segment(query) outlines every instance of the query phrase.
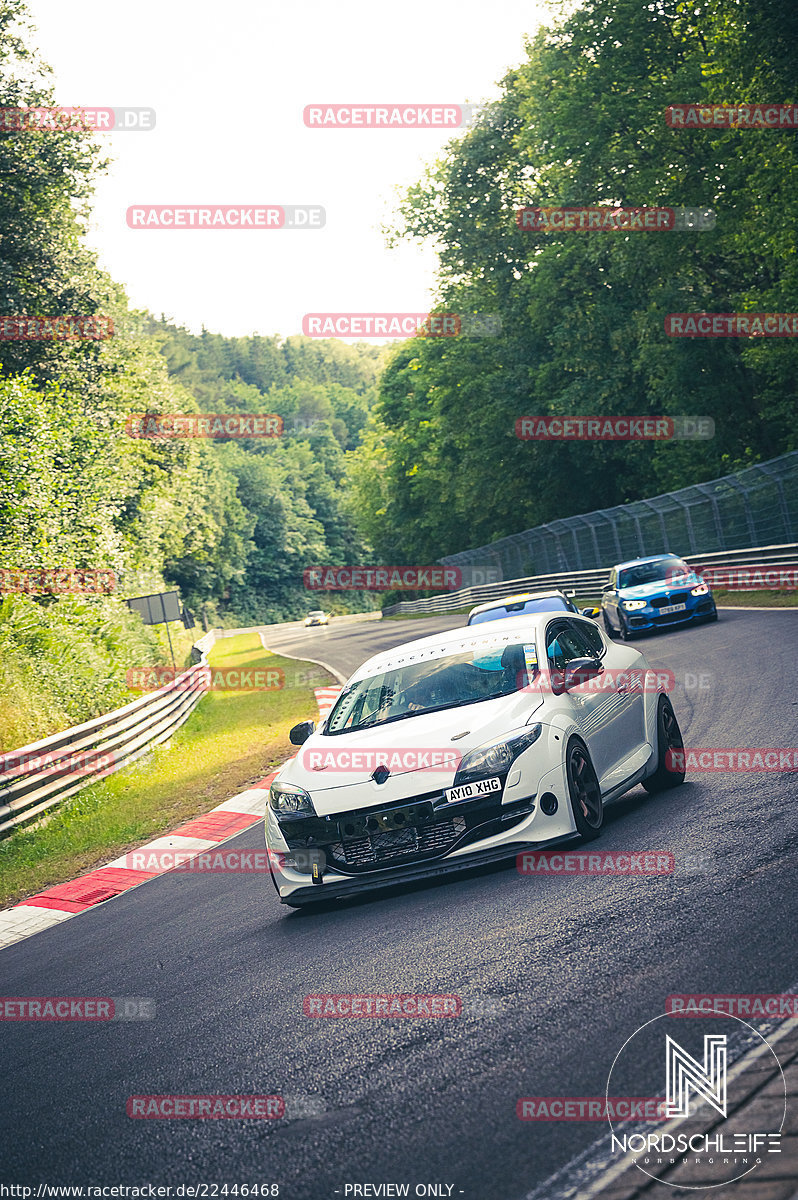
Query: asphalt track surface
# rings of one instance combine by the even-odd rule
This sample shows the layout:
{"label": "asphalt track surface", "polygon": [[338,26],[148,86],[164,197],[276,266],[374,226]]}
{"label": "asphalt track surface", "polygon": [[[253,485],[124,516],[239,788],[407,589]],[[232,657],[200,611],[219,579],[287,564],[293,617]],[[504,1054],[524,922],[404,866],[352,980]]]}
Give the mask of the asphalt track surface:
{"label": "asphalt track surface", "polygon": [[[671,793],[649,798],[639,787],[609,811],[598,849],[671,850],[678,864],[674,875],[650,878],[518,875],[512,863],[375,895],[317,912],[294,912],[278,904],[269,879],[250,874],[165,875],[0,953],[0,990],[7,996],[141,996],[155,998],[156,1015],[146,1022],[6,1022],[2,1028],[1,1179],[18,1184],[280,1184],[280,1197],[331,1200],[355,1183],[453,1184],[451,1194],[481,1200],[519,1199],[598,1137],[599,1125],[577,1122],[523,1123],[514,1114],[519,1096],[601,1096],[615,1052],[636,1028],[661,1012],[670,992],[779,993],[798,981],[798,895],[794,885],[798,827],[797,774],[699,774]],[[794,746],[797,708],[794,667],[798,612],[723,611],[719,623],[640,642],[651,663],[671,668],[677,677],[674,705],[689,747]],[[274,650],[328,662],[346,673],[376,650],[460,623],[460,617],[269,631],[267,641]],[[303,1016],[303,996],[316,993],[456,993],[473,1014],[456,1019],[316,1020]],[[284,1120],[132,1120],[125,1113],[129,1095],[164,1094],[282,1094],[288,1106]],[[262,826],[256,825],[229,845],[262,848]],[[704,856],[702,870],[681,869],[691,856]]]}

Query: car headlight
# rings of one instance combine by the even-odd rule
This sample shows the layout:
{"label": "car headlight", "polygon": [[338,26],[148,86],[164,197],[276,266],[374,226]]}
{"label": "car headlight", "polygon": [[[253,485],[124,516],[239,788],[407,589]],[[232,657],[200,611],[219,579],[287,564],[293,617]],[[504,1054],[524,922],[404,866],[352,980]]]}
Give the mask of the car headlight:
{"label": "car headlight", "polygon": [[293,784],[276,782],[271,785],[269,796],[269,803],[272,810],[279,815],[293,815],[298,814],[317,815],[310,796],[305,790]]}
{"label": "car headlight", "polygon": [[624,608],[628,610],[637,610],[646,607],[646,601],[640,600],[625,600],[622,602]]}
{"label": "car headlight", "polygon": [[486,778],[508,771],[513,761],[539,738],[542,732],[542,725],[538,723],[516,737],[484,747],[476,749],[463,757],[457,771],[453,786]]}
{"label": "car headlight", "polygon": [[691,589],[691,596],[699,596],[708,594],[710,588],[705,584],[701,584]]}

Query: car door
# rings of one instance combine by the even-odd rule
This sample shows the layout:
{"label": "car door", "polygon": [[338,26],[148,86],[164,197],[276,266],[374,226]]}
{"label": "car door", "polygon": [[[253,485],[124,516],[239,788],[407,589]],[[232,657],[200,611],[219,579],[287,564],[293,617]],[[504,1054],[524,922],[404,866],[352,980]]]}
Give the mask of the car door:
{"label": "car door", "polygon": [[619,602],[618,597],[617,585],[618,573],[613,567],[606,589],[603,590],[602,595],[601,607],[610,623],[614,628],[620,628],[620,623],[618,613],[618,606]]}
{"label": "car door", "polygon": [[[619,745],[620,761],[640,747],[645,741],[645,698],[644,691],[646,672],[640,667],[618,669],[605,661],[607,672],[605,683],[608,688],[612,684],[613,689],[623,702],[614,726]],[[605,655],[611,660],[618,651],[612,642],[608,646],[600,630],[593,624],[579,624],[579,634],[590,646],[590,652],[597,657]]]}
{"label": "car door", "polygon": [[[617,731],[613,724],[618,720],[618,712],[621,701],[613,687],[605,688],[602,674],[571,687],[559,697],[574,719],[587,746],[600,783],[604,777],[611,773],[618,757],[615,744]],[[546,630],[546,649],[550,678],[556,678],[558,673],[564,673],[569,663],[579,658],[598,656],[575,621],[567,618],[561,618],[549,623]]]}

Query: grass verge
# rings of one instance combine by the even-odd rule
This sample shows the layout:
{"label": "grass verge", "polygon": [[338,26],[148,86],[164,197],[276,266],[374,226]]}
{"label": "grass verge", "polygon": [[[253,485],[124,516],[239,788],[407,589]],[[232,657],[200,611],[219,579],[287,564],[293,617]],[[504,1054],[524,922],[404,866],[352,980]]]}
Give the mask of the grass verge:
{"label": "grass verge", "polygon": [[798,607],[798,593],[785,591],[726,591],[718,589],[713,589],[713,594],[718,606],[729,607]]}
{"label": "grass verge", "polygon": [[[205,812],[256,783],[294,752],[287,735],[291,725],[318,714],[312,688],[337,683],[323,668],[303,663],[302,686],[267,692],[210,691],[170,741],[130,767],[76,794],[40,826],[22,829],[0,843],[0,906],[11,904],[55,884],[75,878]],[[294,679],[298,663],[265,652],[257,634],[244,634],[218,642],[208,657],[213,669],[266,670],[281,667],[287,680]]]}

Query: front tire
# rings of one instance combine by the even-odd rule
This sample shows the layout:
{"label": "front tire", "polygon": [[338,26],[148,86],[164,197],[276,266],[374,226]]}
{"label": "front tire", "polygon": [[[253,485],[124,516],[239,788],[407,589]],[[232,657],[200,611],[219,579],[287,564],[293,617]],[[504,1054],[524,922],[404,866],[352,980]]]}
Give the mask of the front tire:
{"label": "front tire", "polygon": [[669,755],[671,751],[683,751],[684,745],[682,735],[670,699],[664,695],[660,695],[658,700],[657,719],[657,744],[658,764],[654,773],[642,781],[643,788],[651,794],[678,787],[685,781],[685,771],[683,762],[680,770],[669,768]]}
{"label": "front tire", "polygon": [[619,611],[618,618],[619,616],[620,636],[622,641],[627,642],[631,640],[633,636],[622,614]]}
{"label": "front tire", "polygon": [[616,632],[611,625],[607,616],[606,610],[604,610],[603,615],[603,620],[604,628],[607,634],[610,638],[614,638],[617,636]]}
{"label": "front tire", "polygon": [[597,776],[591,762],[587,748],[579,738],[572,738],[569,742],[566,753],[566,771],[571,807],[577,830],[584,841],[592,841],[599,836],[603,823],[604,815],[603,802]]}

